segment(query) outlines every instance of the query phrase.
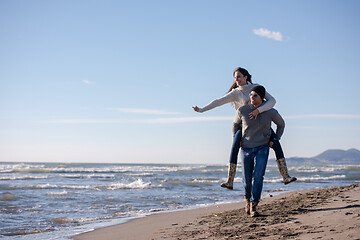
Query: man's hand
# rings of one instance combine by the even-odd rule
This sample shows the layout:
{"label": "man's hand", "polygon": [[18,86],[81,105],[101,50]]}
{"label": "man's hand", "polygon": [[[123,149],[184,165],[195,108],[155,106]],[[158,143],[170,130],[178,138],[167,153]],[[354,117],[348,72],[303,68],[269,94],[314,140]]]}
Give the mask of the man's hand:
{"label": "man's hand", "polygon": [[269,147],[271,147],[272,149],[273,143],[271,140],[269,143]]}

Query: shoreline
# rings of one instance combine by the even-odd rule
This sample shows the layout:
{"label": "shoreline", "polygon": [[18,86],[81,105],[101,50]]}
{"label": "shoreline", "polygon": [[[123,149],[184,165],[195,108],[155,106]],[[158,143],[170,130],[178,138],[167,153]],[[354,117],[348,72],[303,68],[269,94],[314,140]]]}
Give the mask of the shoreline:
{"label": "shoreline", "polygon": [[[157,229],[161,232],[155,231],[154,235],[157,235],[165,230],[171,229],[181,225],[186,224],[199,216],[214,213],[221,211],[226,211],[245,206],[243,201],[239,202],[214,204],[207,206],[196,207],[187,209],[183,209],[153,213],[148,215],[130,218],[123,223],[113,225],[99,228],[73,236],[71,239],[78,240],[103,239],[152,239],[152,238],[146,237],[153,232],[153,229]],[[124,231],[120,237],[115,234],[107,235],[113,231],[120,232]],[[128,229],[134,229],[134,232],[129,232]],[[140,224],[141,229],[137,229]]]}
{"label": "shoreline", "polygon": [[250,218],[244,212],[245,202],[218,204],[205,207],[168,212],[161,212],[130,220],[124,223],[97,229],[71,237],[75,240],[122,239],[130,240],[134,239],[138,240],[177,239],[247,239],[255,238],[269,239],[312,239],[313,237],[353,239],[360,239],[360,184],[346,186],[303,190],[285,193],[271,197],[263,198],[260,203],[258,209],[261,215],[256,218]]}

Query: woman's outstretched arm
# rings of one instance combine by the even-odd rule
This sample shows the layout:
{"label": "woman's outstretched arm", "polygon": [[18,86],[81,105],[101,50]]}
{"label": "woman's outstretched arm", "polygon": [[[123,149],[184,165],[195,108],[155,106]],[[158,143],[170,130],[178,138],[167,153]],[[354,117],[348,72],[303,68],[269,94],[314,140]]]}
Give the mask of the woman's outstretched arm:
{"label": "woman's outstretched arm", "polygon": [[235,93],[234,90],[232,91],[220,98],[216,99],[212,101],[202,108],[200,108],[197,106],[193,107],[194,111],[199,112],[201,113],[212,109],[223,105],[227,103],[234,102],[236,101],[236,91]]}

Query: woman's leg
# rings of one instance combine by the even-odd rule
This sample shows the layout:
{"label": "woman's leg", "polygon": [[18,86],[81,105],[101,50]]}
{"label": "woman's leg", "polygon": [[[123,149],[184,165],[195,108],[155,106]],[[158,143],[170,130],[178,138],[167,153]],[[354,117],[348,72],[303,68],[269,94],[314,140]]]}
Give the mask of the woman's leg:
{"label": "woman's leg", "polygon": [[240,149],[240,145],[242,138],[242,134],[241,130],[238,130],[235,134],[233,140],[233,142],[230,155],[230,163],[237,164],[238,158],[238,154]]}
{"label": "woman's leg", "polygon": [[234,137],[230,155],[230,161],[228,171],[228,177],[227,182],[221,184],[221,188],[222,187],[232,190],[233,188],[233,184],[236,172],[237,163],[239,150],[240,148],[240,144],[242,137],[241,130],[239,130],[235,133]]}
{"label": "woman's leg", "polygon": [[274,150],[276,157],[276,159],[279,159],[284,158],[284,154],[278,137],[272,129],[271,130],[270,142],[271,140],[273,143],[272,149]]}
{"label": "woman's leg", "polygon": [[281,175],[282,175],[284,184],[288,184],[292,182],[297,180],[296,177],[290,177],[290,174],[289,176],[288,171],[284,155],[281,145],[277,136],[273,130],[271,128],[271,134],[270,141],[274,142],[273,143],[272,147],[275,153],[277,161],[278,168]]}

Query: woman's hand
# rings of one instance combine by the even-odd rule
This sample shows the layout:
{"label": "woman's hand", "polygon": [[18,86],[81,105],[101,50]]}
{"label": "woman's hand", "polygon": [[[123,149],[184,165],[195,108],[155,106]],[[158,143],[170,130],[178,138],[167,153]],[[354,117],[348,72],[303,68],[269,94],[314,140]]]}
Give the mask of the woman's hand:
{"label": "woman's hand", "polygon": [[255,118],[255,120],[260,113],[258,109],[256,109],[249,114],[249,118],[251,119]]}
{"label": "woman's hand", "polygon": [[273,142],[271,140],[269,143],[269,147],[272,148],[273,144]]}
{"label": "woman's hand", "polygon": [[195,110],[193,111],[199,112],[199,108],[196,106],[192,108]]}

